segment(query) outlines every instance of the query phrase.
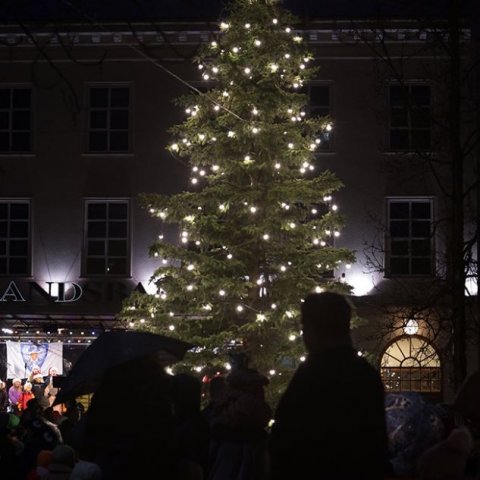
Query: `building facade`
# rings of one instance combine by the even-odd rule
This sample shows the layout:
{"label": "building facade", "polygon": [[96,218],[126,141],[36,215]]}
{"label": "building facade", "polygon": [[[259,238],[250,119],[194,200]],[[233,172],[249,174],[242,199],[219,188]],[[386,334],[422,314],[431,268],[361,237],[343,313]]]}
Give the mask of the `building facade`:
{"label": "building facade", "polygon": [[[159,260],[148,257],[149,247],[161,232],[169,242],[179,241],[174,231],[160,232],[159,225],[139,204],[138,195],[147,192],[174,193],[187,186],[188,169],[164,149],[169,142],[168,128],[181,121],[183,113],[171,101],[193,86],[199,89],[201,78],[191,60],[199,45],[218,35],[216,24],[199,19],[192,21],[162,19],[152,24],[145,19],[128,24],[121,21],[87,21],[78,19],[68,22],[32,22],[22,26],[6,18],[0,30],[0,341],[61,341],[64,345],[65,370],[101,331],[126,327],[116,320],[123,299],[134,290],[153,292],[149,279]],[[423,28],[414,21],[395,20],[382,29],[371,19],[309,19],[299,25],[299,32],[308,43],[320,68],[317,79],[305,87],[310,97],[310,113],[331,116],[335,128],[324,140],[318,156],[318,167],[332,169],[346,185],[334,199],[347,219],[338,244],[356,251],[357,263],[335,270],[334,275],[353,286],[353,301],[367,324],[354,331],[355,345],[381,369],[387,391],[415,390],[440,398],[450,398],[454,390],[449,345],[440,285],[447,272],[443,259],[448,246],[444,217],[448,209],[441,186],[427,165],[434,158],[443,158],[442,133],[437,127],[447,97],[439,79],[450,61],[433,46],[438,30]],[[468,358],[470,371],[477,365],[476,337],[472,336]],[[0,364],[6,364],[5,344],[0,344]],[[464,29],[462,42],[469,43],[469,29]],[[5,376],[6,366],[0,366],[0,378]]]}

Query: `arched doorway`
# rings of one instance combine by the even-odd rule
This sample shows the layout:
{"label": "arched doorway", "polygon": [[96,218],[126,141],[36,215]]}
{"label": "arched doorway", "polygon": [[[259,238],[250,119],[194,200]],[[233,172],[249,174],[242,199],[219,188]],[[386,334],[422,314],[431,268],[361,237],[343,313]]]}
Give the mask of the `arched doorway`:
{"label": "arched doorway", "polygon": [[397,338],[387,346],[382,356],[381,363],[381,375],[387,393],[405,391],[419,392],[429,394],[439,394],[441,391],[441,365],[440,358],[436,350],[430,342],[423,337],[415,335],[406,335]]}

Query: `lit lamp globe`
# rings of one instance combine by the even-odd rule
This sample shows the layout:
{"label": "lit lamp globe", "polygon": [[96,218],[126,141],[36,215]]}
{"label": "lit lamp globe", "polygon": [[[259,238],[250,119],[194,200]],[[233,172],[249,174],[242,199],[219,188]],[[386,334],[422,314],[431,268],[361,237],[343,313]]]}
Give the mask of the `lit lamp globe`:
{"label": "lit lamp globe", "polygon": [[418,331],[418,323],[417,321],[413,319],[409,319],[406,323],[404,327],[404,330],[405,334],[409,335],[413,335],[417,333]]}

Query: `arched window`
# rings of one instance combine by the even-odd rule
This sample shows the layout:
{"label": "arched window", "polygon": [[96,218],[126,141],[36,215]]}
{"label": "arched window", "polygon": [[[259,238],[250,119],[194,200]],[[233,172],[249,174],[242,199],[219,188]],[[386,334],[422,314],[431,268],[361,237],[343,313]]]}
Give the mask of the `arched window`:
{"label": "arched window", "polygon": [[410,391],[428,393],[439,393],[441,390],[441,368],[440,359],[436,350],[428,340],[422,337],[414,335],[409,335],[395,339],[386,349],[381,360],[381,374],[385,387],[386,392]]}

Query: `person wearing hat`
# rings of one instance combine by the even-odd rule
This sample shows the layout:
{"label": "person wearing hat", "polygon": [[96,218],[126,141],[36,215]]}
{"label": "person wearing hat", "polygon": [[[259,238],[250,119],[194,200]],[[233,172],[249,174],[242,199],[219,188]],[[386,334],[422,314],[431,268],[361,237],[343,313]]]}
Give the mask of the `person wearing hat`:
{"label": "person wearing hat", "polygon": [[55,447],[52,452],[51,462],[48,466],[48,474],[43,478],[46,480],[68,480],[70,477],[76,461],[76,455],[75,451],[71,446],[64,444],[60,444]]}
{"label": "person wearing hat", "polygon": [[18,406],[22,393],[22,382],[20,378],[14,378],[10,387],[8,391],[8,397],[11,408],[14,413],[18,412]]}
{"label": "person wearing hat", "polygon": [[378,371],[356,352],[352,345],[350,330],[352,306],[345,296],[332,292],[308,294],[301,306],[301,319],[303,339],[307,352],[307,358],[297,369],[279,403],[274,418],[269,445],[271,465],[271,480],[279,480],[312,478],[311,472],[315,472],[315,478],[333,480],[345,479],[366,480],[381,480],[389,473],[388,448],[383,385]]}
{"label": "person wearing hat", "polygon": [[17,437],[15,431],[19,424],[20,420],[16,415],[5,412],[0,412],[0,478],[10,479],[17,478],[17,474],[19,463],[19,459],[18,454],[23,445]]}
{"label": "person wearing hat", "polygon": [[25,382],[24,386],[23,384],[23,389],[18,405],[19,412],[22,412],[26,410],[28,402],[35,397],[32,391],[32,384],[29,382]]}

